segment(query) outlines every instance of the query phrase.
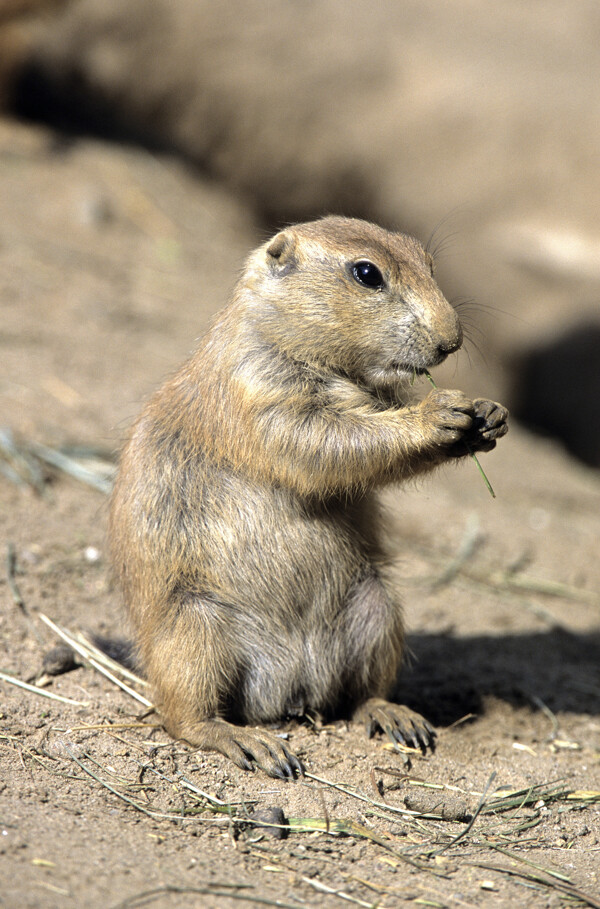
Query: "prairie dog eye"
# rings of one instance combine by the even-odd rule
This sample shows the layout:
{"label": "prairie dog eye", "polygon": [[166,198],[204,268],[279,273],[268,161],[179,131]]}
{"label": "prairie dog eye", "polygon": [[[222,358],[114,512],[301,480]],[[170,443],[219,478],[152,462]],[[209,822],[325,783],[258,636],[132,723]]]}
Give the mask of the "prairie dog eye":
{"label": "prairie dog eye", "polygon": [[385,283],[384,279],[378,267],[368,260],[362,260],[352,265],[351,272],[355,280],[360,284],[366,287],[374,289],[383,287]]}

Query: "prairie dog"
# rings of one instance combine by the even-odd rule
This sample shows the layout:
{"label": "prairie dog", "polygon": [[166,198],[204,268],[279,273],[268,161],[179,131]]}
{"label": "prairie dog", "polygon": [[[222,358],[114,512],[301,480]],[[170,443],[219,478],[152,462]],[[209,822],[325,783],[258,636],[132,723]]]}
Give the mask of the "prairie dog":
{"label": "prairie dog", "polygon": [[124,451],[111,505],[110,534],[113,559],[135,629],[141,658],[169,734],[206,749],[221,751],[244,769],[257,765],[275,777],[292,777],[303,772],[301,761],[273,734],[256,726],[311,710],[326,716],[356,715],[394,740],[426,748],[436,735],[427,721],[406,707],[386,701],[403,660],[404,629],[400,604],[385,580],[375,488],[409,478],[471,451],[489,451],[507,430],[507,411],[495,402],[468,399],[461,391],[434,389],[420,402],[410,403],[411,379],[461,347],[463,333],[456,313],[434,282],[432,259],[417,240],[356,219],[331,217],[286,228],[251,254],[231,299],[189,361],[153,396],[136,423]]}

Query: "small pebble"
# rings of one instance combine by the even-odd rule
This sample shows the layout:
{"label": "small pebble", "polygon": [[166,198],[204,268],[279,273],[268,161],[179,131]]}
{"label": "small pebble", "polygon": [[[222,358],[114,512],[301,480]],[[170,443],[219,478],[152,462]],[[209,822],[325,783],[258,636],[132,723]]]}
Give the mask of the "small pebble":
{"label": "small pebble", "polygon": [[277,806],[265,807],[254,812],[250,815],[251,821],[260,822],[252,826],[252,833],[260,834],[265,836],[269,836],[275,839],[283,839],[287,837],[288,833],[288,822],[282,809]]}

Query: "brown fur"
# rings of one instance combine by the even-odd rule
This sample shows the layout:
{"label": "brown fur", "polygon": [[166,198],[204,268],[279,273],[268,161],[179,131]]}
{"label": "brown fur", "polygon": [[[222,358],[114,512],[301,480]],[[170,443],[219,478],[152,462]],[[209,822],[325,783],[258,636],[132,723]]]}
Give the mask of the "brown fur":
{"label": "brown fur", "polygon": [[[383,579],[375,487],[407,479],[466,452],[464,440],[477,450],[489,450],[506,430],[506,411],[492,402],[471,402],[460,391],[434,390],[420,403],[409,403],[410,381],[416,371],[437,365],[463,342],[459,320],[433,280],[431,258],[416,240],[357,220],[333,217],[288,228],[251,255],[230,302],[188,363],[155,394],[136,424],[124,452],[112,503],[110,529],[113,557],[138,638],[141,657],[170,733],[203,747],[218,749],[246,768],[252,760],[274,775],[293,776],[302,764],[271,734],[234,724],[263,724],[309,710],[332,716],[359,710],[371,725],[384,728],[392,739],[428,745],[433,730],[420,716],[385,701],[403,660],[404,634],[400,605]],[[384,275],[385,287],[366,288],[353,277],[351,264],[368,259]]]}

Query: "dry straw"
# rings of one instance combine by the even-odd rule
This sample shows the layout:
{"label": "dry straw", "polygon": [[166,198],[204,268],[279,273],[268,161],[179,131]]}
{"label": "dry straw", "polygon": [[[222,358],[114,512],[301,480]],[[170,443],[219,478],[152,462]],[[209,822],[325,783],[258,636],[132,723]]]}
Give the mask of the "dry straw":
{"label": "dry straw", "polygon": [[[465,442],[465,446],[468,453],[475,463],[479,471],[490,494],[494,498],[496,498],[496,494],[475,453],[472,449],[469,444]],[[437,389],[437,386],[433,378],[429,372],[425,369],[424,374],[433,387]]]}

